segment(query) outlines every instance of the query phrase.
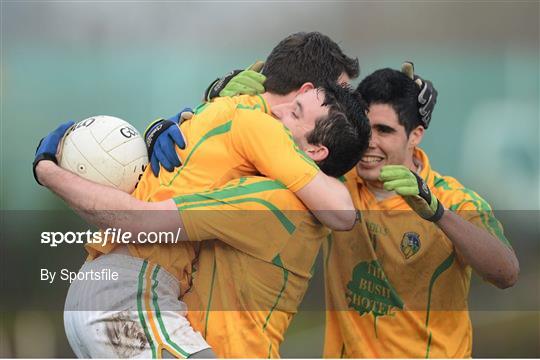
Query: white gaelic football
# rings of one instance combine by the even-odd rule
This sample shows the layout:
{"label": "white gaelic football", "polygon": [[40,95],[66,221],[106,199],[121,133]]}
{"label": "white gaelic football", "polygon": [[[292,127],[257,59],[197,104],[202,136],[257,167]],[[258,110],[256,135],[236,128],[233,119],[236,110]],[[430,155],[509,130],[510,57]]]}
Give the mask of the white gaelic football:
{"label": "white gaelic football", "polygon": [[86,179],[105,185],[109,185],[129,193],[133,191],[148,162],[147,151],[144,141],[136,129],[127,122],[119,118],[104,115],[91,117],[75,124],[64,136],[59,156],[60,166]]}

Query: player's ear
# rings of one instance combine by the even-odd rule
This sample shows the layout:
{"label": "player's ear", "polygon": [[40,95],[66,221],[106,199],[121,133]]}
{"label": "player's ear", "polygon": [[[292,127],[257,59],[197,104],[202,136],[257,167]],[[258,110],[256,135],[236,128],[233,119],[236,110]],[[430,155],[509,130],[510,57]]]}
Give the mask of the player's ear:
{"label": "player's ear", "polygon": [[316,162],[321,161],[322,161],[328,157],[329,153],[329,151],[327,147],[322,145],[317,145],[307,144],[307,145],[304,150],[309,157]]}
{"label": "player's ear", "polygon": [[304,93],[315,88],[314,84],[310,82],[307,82],[303,84],[298,91],[299,94]]}
{"label": "player's ear", "polygon": [[414,129],[413,129],[409,135],[408,144],[411,149],[419,145],[421,142],[425,132],[425,128],[422,126],[418,126]]}

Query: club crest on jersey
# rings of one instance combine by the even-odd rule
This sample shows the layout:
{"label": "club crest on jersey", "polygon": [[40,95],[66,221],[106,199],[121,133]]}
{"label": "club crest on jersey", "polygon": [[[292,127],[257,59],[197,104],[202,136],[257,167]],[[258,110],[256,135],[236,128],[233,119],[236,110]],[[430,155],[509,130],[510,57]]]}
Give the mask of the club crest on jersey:
{"label": "club crest on jersey", "polygon": [[419,251],[421,245],[419,235],[414,232],[406,232],[403,237],[400,245],[400,249],[405,258],[408,259],[414,255]]}

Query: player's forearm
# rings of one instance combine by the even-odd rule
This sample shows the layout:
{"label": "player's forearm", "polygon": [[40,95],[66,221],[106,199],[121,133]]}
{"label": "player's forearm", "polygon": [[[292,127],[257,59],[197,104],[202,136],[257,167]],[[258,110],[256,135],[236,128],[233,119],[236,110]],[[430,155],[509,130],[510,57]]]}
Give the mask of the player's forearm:
{"label": "player's forearm", "polygon": [[[124,197],[131,198],[128,194],[122,192],[84,179],[58,166],[50,161],[41,161],[36,168],[36,172],[41,183],[65,201],[72,208],[76,210],[124,210],[129,207],[128,203],[131,199],[123,199]],[[103,196],[98,196],[99,192]]]}
{"label": "player's forearm", "polygon": [[320,171],[313,180],[303,188],[295,193],[298,197],[322,224],[333,230],[342,231],[347,231],[353,228],[356,221],[356,212],[350,194],[345,186],[336,179],[325,175]]}
{"label": "player's forearm", "polygon": [[519,272],[519,264],[514,251],[488,232],[465,220],[453,212],[446,210],[443,216],[437,223],[437,224],[453,243],[463,261],[472,267],[479,275],[499,288],[507,288],[514,285],[517,280]]}
{"label": "player's forearm", "polygon": [[[172,200],[156,203],[150,203],[137,200],[128,194],[117,189],[89,181],[59,167],[51,161],[41,161],[37,166],[36,171],[39,181],[62,199],[87,222],[102,229],[111,228],[116,228],[136,234],[145,231],[170,231],[178,229],[182,224],[175,205]],[[168,210],[166,211],[154,211],[156,210]]]}

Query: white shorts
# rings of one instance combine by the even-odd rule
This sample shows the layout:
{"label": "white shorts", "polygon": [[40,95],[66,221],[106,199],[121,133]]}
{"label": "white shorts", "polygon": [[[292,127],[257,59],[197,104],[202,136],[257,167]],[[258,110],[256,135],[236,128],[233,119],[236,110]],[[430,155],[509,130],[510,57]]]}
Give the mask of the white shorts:
{"label": "white shorts", "polygon": [[186,358],[209,347],[199,332],[194,331],[186,317],[186,305],[178,299],[180,294],[178,281],[169,273],[157,265],[131,256],[115,254],[107,254],[84,264],[78,273],[100,272],[106,269],[118,273],[118,280],[75,280],[70,286],[66,300],[64,314],[64,322],[66,334],[71,347],[78,357],[91,358],[160,358],[164,349],[177,358]]}

